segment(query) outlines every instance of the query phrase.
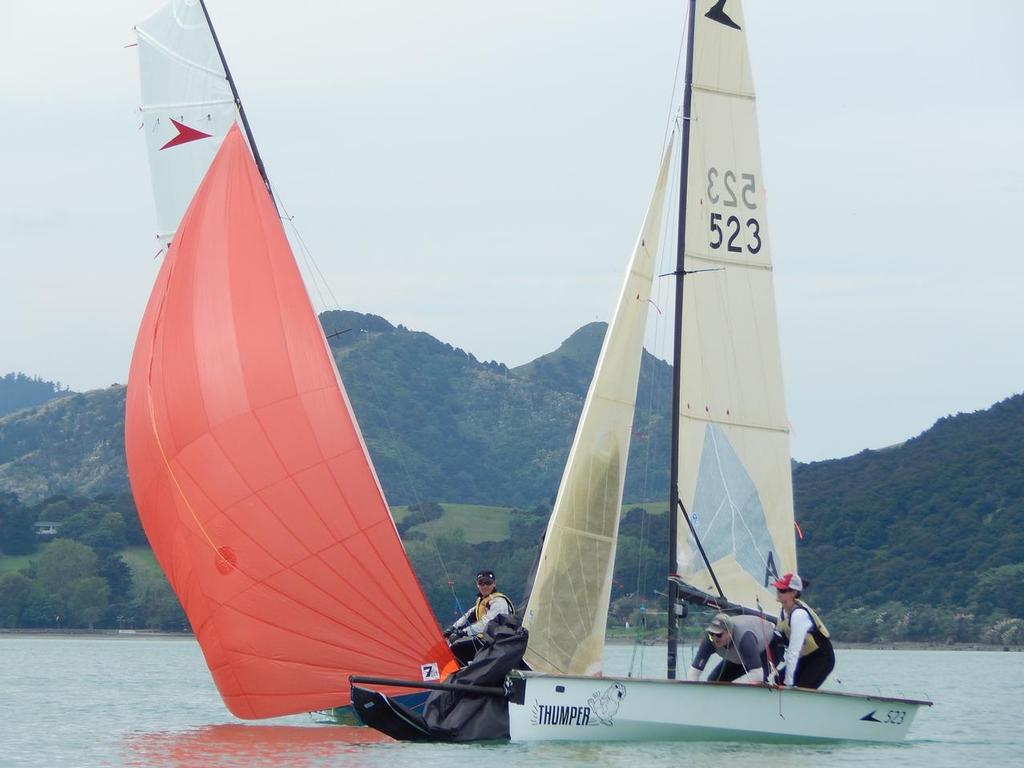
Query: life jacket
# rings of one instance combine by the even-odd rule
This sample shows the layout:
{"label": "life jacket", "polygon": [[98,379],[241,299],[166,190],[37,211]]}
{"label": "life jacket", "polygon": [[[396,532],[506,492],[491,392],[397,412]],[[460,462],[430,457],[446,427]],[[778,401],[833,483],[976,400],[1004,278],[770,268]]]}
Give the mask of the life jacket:
{"label": "life jacket", "polygon": [[[490,605],[497,597],[505,600],[509,608],[509,614],[515,615],[515,607],[513,603],[507,596],[499,592],[495,591],[485,597],[478,594],[475,610],[475,619],[473,623],[481,621],[485,616]],[[477,636],[482,638],[482,635]]]}
{"label": "life jacket", "polygon": [[[807,611],[814,624],[805,637],[800,653],[800,658],[809,655],[830,642],[830,633],[818,615],[806,603],[796,598],[794,611],[798,608],[802,608]],[[783,634],[788,640],[790,636],[790,630],[789,615],[783,614],[777,625],[777,630]]]}

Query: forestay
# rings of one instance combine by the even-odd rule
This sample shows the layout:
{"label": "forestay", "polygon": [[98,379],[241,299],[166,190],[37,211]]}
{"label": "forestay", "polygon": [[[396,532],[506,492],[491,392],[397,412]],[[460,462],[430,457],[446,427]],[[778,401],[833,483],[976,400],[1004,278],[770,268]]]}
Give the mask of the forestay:
{"label": "forestay", "polygon": [[157,214],[158,238],[165,243],[170,240],[224,136],[238,116],[231,90],[209,26],[199,0],[171,0],[152,16],[136,26],[140,66],[141,108]]}
{"label": "forestay", "polygon": [[[777,573],[796,570],[788,425],[785,409],[766,212],[753,88],[741,2],[697,2],[685,224],[685,266],[689,273],[684,280],[680,420],[680,494],[727,599],[748,606],[774,607],[773,591],[766,589]],[[684,523],[680,525],[679,574],[694,587],[716,595],[716,589]]]}
{"label": "forestay", "polygon": [[452,659],[404,551],[328,347],[309,300],[275,209],[238,127],[232,127],[196,194],[164,261],[141,323],[129,376],[125,436],[130,481],[139,514],[158,561],[183,606],[228,709],[241,718],[260,718],[346,705],[350,674],[406,679],[433,679]]}
{"label": "forestay", "polygon": [[655,190],[631,259],[612,321],[608,328],[548,526],[524,622],[530,634],[526,658],[532,669],[551,673],[592,675],[600,673],[625,475],[649,301],[660,234],[664,199],[672,156],[672,141],[664,152]]}

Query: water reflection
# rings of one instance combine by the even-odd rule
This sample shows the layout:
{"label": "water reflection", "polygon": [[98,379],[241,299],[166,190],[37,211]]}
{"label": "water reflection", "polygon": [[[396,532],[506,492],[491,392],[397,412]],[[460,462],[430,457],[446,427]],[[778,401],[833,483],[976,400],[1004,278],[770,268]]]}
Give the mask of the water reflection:
{"label": "water reflection", "polygon": [[305,726],[221,724],[182,731],[128,732],[122,738],[124,765],[142,768],[161,766],[188,768],[229,768],[236,766],[272,765],[293,768],[338,764],[339,758],[358,754],[365,759],[367,745],[395,742],[386,736],[369,728],[334,726]]}

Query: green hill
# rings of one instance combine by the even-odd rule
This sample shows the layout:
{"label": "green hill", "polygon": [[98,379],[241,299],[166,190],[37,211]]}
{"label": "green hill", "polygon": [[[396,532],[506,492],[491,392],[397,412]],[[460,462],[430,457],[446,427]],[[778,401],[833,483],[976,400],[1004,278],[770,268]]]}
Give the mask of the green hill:
{"label": "green hill", "polygon": [[92,496],[98,494],[128,491],[123,435],[125,387],[115,386],[80,394],[69,394],[36,407],[19,410],[0,418],[0,491],[13,492],[24,502],[33,503],[54,495]]}
{"label": "green hill", "polygon": [[[872,631],[863,625],[874,620],[902,627],[907,639],[929,638],[940,632],[948,635],[990,629],[1005,616],[1024,617],[1024,442],[1024,395],[1016,395],[986,410],[940,419],[931,429],[895,448],[864,452],[844,459],[795,466],[794,488],[797,517],[806,535],[799,552],[802,572],[818,581],[812,594],[816,603],[839,617],[836,623],[852,634]],[[987,626],[967,627],[986,616]]]}
{"label": "green hill", "polygon": [[[430,598],[442,617],[453,609],[452,589],[470,598],[474,569],[486,565],[502,574],[504,590],[521,598],[570,444],[603,335],[603,323],[584,326],[550,354],[512,370],[376,316],[334,311],[321,318],[384,489],[392,504],[407,547]],[[839,637],[855,640],[938,639],[1024,643],[1024,397],[1018,394],[984,411],[941,418],[931,429],[895,447],[830,461],[794,465],[795,513],[805,535],[798,545],[800,570],[815,583],[805,597],[822,610]],[[117,535],[118,527],[92,534],[86,529],[112,511],[121,516],[129,545],[142,542],[127,490],[123,452],[123,386],[68,395],[0,416],[0,551],[6,535],[19,559],[31,534],[31,520],[61,520],[78,513],[79,539],[87,544]],[[631,509],[623,517],[613,597],[635,592],[650,595],[663,588],[666,526],[663,510],[667,484],[669,365],[645,354],[625,498],[653,500],[648,512]],[[3,557],[0,571],[21,570],[26,560]],[[167,594],[151,591],[162,607],[155,615],[177,618],[164,604]],[[418,503],[415,514],[402,507]]]}
{"label": "green hill", "polygon": [[[670,409],[672,384],[670,364],[643,351],[637,391],[636,412],[627,470],[624,495],[629,499],[648,500],[666,498],[668,493],[668,461],[671,424],[668,415]],[[574,394],[580,398],[580,408],[589,388],[607,327],[607,323],[593,322],[578,329],[553,352],[514,369],[512,373],[551,388]],[[572,422],[575,428],[578,417]]]}
{"label": "green hill", "polygon": [[56,398],[63,397],[73,393],[58,382],[46,381],[38,377],[31,377],[21,373],[13,372],[0,377],[0,417],[18,410],[37,406]]}
{"label": "green hill", "polygon": [[[484,362],[427,334],[394,326],[378,316],[338,311],[320,316],[381,482],[391,503],[403,506],[424,498],[483,505],[530,506],[553,499],[604,334],[604,324],[592,323],[574,334],[556,351],[514,371],[495,361]],[[123,451],[124,386],[70,395],[0,417],[0,491],[12,492],[29,505],[56,494],[87,495],[124,492],[128,489]],[[642,366],[638,415],[627,482],[627,497],[651,499],[664,495],[667,481],[669,366],[646,354]]]}
{"label": "green hill", "polygon": [[527,379],[544,382],[552,388],[585,397],[591,381],[604,336],[608,324],[600,322],[591,322],[576,331],[560,345],[558,349],[511,370],[517,375]]}

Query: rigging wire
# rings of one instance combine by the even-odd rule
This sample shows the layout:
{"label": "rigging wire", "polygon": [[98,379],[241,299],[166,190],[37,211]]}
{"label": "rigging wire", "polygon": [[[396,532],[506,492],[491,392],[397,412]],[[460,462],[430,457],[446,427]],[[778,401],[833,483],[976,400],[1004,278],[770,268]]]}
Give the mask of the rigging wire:
{"label": "rigging wire", "polygon": [[[669,215],[662,217],[662,230],[659,240],[659,264],[664,265],[674,251],[672,219],[671,213],[678,208],[678,189],[672,184],[663,208]],[[637,569],[637,604],[638,614],[644,607],[640,603],[647,591],[646,575],[644,567],[647,540],[650,533],[650,513],[645,505],[642,512]],[[656,310],[652,324],[652,348],[656,354],[665,342],[666,324],[659,308],[667,299],[670,286],[659,280],[655,288],[656,301],[651,302]],[[657,422],[655,415],[660,393],[659,381],[652,367],[647,386],[647,391],[643,399],[646,403],[647,423],[650,428],[649,436],[653,436]],[[649,438],[644,448],[642,489],[641,494],[644,501],[649,501],[653,441]],[[642,629],[638,629],[637,646],[645,640]],[[636,664],[637,653],[634,648],[631,672]],[[643,629],[647,627],[647,615],[643,611]],[[672,156],[672,167],[677,166],[677,156]],[[643,661],[641,652],[640,666]],[[665,514],[672,513],[667,509]]]}
{"label": "rigging wire", "polygon": [[[686,31],[689,19],[689,4],[683,4],[684,10],[676,58],[676,66],[671,80],[662,147],[662,152],[675,132],[677,120],[675,106],[679,97],[680,72],[684,59],[686,44]],[[667,215],[662,218],[662,235],[659,239],[661,268],[658,273],[663,272],[665,263],[673,263],[676,229],[670,226],[673,216]],[[654,319],[653,348],[655,355],[667,341],[671,344],[671,332],[666,329],[660,309]],[[656,307],[666,306],[674,288],[674,282],[659,280],[655,289]],[[670,192],[663,211],[672,214],[683,203],[678,199],[679,185],[670,185]],[[653,415],[657,392],[657,377],[652,375],[648,384],[648,404]],[[649,440],[645,452],[645,467],[643,487],[646,497],[649,486],[649,469],[652,446]],[[646,537],[651,531],[646,506],[641,526],[641,553],[645,550]],[[671,160],[677,170],[680,155],[676,154]],[[676,514],[675,510],[667,508],[665,515]],[[643,623],[646,628],[647,616],[644,610]],[[675,606],[669,605],[669,611],[675,611]],[[670,419],[676,418],[676,414],[669,414]],[[641,651],[641,668],[643,663],[643,655]],[[642,574],[643,568],[637,568]],[[668,478],[671,485],[672,479]]]}
{"label": "rigging wire", "polygon": [[[646,538],[650,531],[649,513],[645,505],[641,519],[637,571],[637,634],[629,669],[630,677],[638,670],[642,676],[644,656],[642,649],[647,627],[646,605],[641,602],[647,586],[643,567]],[[677,102],[681,68],[685,51],[689,5],[684,3],[684,12],[676,58],[676,66],[671,81],[662,146],[662,154],[674,133],[677,120],[674,107]],[[651,302],[657,311],[654,318],[652,347],[655,356],[665,342],[665,327],[659,307],[665,306],[670,295],[669,288],[665,281],[658,280],[655,289],[656,301]],[[669,259],[674,253],[674,248],[668,248],[669,242],[676,230],[670,226],[671,216],[662,216],[662,233],[659,239],[659,273],[665,272],[665,263],[674,263]],[[653,418],[657,392],[657,377],[652,369],[647,394],[648,425],[653,428],[656,423]],[[649,488],[652,440],[648,439],[645,446],[643,462],[642,497],[646,502]],[[678,185],[670,185],[670,192],[663,210],[670,213],[678,210]],[[677,167],[678,162],[675,155],[671,163]],[[667,509],[666,514],[675,514],[674,510]],[[649,439],[653,434],[653,429],[648,434]]]}
{"label": "rigging wire", "polygon": [[[280,207],[282,221],[287,222],[289,229],[292,233],[302,255],[308,271],[312,278],[309,282],[313,282],[313,289],[317,295],[319,305],[325,308],[340,309],[340,305],[329,284],[296,224],[293,215],[289,212],[277,187],[273,186],[275,196]],[[330,302],[325,301],[322,290],[326,290],[330,298]]]}
{"label": "rigging wire", "polygon": [[[312,283],[312,289],[316,294],[319,305],[325,311],[329,310],[341,311],[340,304],[319,264],[308,246],[292,216],[285,205],[275,185],[272,192],[280,208],[281,220],[287,223],[302,256],[309,278],[306,283]],[[426,530],[426,537],[439,561],[448,588],[452,595],[457,614],[462,615],[464,611],[454,586],[454,582],[446,562],[437,544],[436,537]],[[418,508],[422,508],[422,501],[406,461],[404,452],[399,449],[396,453],[408,486]],[[383,405],[384,401],[373,383],[369,382],[375,402],[379,406],[393,444],[397,447],[401,445],[397,438],[397,434],[388,416],[388,409]],[[329,303],[324,296],[324,290],[330,298]]]}
{"label": "rigging wire", "polygon": [[[454,587],[454,582],[445,560],[437,544],[436,538],[427,530],[426,539],[431,545],[444,573],[445,580],[454,600],[456,611],[459,616],[465,613]],[[404,475],[409,488],[413,495],[417,508],[422,510],[422,501],[406,461],[404,452],[400,450],[396,451]],[[396,447],[400,445],[397,439],[397,432],[394,428],[388,415],[387,407],[381,407],[381,412],[393,443]],[[382,401],[375,386],[371,382],[370,387],[379,406]]]}
{"label": "rigging wire", "polygon": [[[650,533],[649,510],[644,505],[642,516],[638,551],[636,601],[638,615],[642,616],[642,622],[638,622],[638,631],[630,667],[632,673],[637,662],[637,650],[646,638],[647,619],[645,607],[642,602],[648,586],[644,567],[647,538]],[[653,340],[652,347],[655,351],[659,350],[663,341],[665,326],[661,312],[658,306],[664,303],[667,291],[664,281],[658,281],[655,288],[657,300],[653,304],[656,310],[653,320]],[[656,425],[655,410],[659,392],[657,377],[652,368],[647,387],[646,400],[647,423],[650,427],[649,436],[653,435],[653,429]],[[643,478],[641,484],[641,497],[646,503],[649,499],[650,473],[652,450],[652,440],[648,439],[644,447],[643,470]],[[671,216],[662,216],[662,231],[659,237],[659,262],[663,265],[671,250],[667,246],[672,230],[670,226]],[[670,185],[668,198],[664,205],[664,210],[670,212],[674,210],[677,191],[675,185]],[[643,653],[640,653],[640,674],[642,674]],[[671,162],[675,165],[675,156]]]}

